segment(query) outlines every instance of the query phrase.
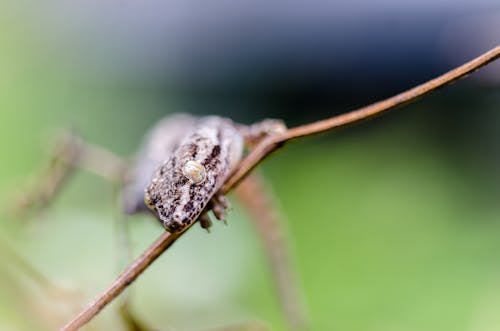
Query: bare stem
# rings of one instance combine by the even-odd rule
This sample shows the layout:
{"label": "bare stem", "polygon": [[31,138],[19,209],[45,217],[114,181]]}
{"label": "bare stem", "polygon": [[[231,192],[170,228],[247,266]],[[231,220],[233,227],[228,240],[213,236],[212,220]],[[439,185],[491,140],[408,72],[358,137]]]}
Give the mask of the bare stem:
{"label": "bare stem", "polygon": [[490,63],[500,57],[500,45],[496,47],[468,62],[440,76],[408,90],[389,98],[358,109],[353,111],[349,112],[323,120],[289,129],[282,134],[270,137],[255,148],[249,154],[238,166],[234,173],[226,182],[222,191],[227,191],[241,180],[258,164],[268,155],[280,147],[285,143],[291,140],[320,133],[359,122],[381,114],[405,104],[415,101],[422,96],[447,85],[448,85]]}
{"label": "bare stem", "polygon": [[125,269],[110,286],[97,298],[92,302],[79,314],[60,330],[76,330],[84,325],[94,317],[108,304],[120,294],[130,284],[170,246],[179,238],[182,233],[172,233],[165,232],[144,252]]}
{"label": "bare stem", "polygon": [[[446,85],[450,84],[459,79],[484,66],[500,57],[500,46],[498,46],[470,61],[436,78],[390,98],[344,114],[320,121],[289,129],[285,133],[265,139],[241,162],[236,170],[221,189],[222,193],[226,193],[230,190],[267,156],[290,140],[316,134],[358,122],[372,117],[407,103],[414,101],[420,97]],[[91,303],[78,315],[60,330],[77,330],[88,322],[94,317],[108,304],[113,300],[131,283],[158,257],[180,237],[182,233],[173,234],[164,233],[115,280],[102,294]]]}
{"label": "bare stem", "polygon": [[282,309],[290,330],[305,330],[308,323],[308,319],[294,264],[290,254],[290,248],[287,241],[286,229],[282,215],[276,205],[276,199],[258,172],[254,172],[241,182],[234,190],[238,201],[251,217],[257,232],[264,246],[269,265],[275,277],[273,277],[280,301]]}

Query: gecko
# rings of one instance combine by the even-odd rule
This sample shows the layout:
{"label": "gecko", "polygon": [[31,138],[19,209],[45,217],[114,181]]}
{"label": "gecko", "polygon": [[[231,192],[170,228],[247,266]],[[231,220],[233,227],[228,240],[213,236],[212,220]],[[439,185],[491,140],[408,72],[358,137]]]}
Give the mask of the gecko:
{"label": "gecko", "polygon": [[[262,140],[270,136],[283,133],[287,128],[282,120],[266,119],[250,125],[241,124],[221,116],[205,116],[199,117],[184,113],[175,113],[160,119],[145,135],[131,165],[110,151],[86,141],[74,134],[65,135],[56,150],[45,175],[32,192],[25,192],[19,204],[23,210],[45,208],[67,182],[74,169],[78,167],[121,185],[122,208],[126,214],[151,212],[167,232],[176,233],[184,231],[198,220],[201,226],[208,230],[211,225],[210,210],[217,220],[225,220],[229,202],[219,191],[245,154]],[[279,220],[279,215],[273,207],[274,200],[268,189],[254,172],[235,189],[236,197],[249,214],[259,220],[254,220],[259,235],[266,249],[284,312],[292,329],[299,329],[306,322],[299,291]]]}
{"label": "gecko", "polygon": [[[228,200],[219,191],[244,155],[245,150],[253,147],[266,137],[282,133],[287,129],[283,121],[274,119],[268,119],[249,125],[238,124],[227,118],[216,116],[195,117],[191,115],[182,113],[169,116],[159,121],[145,136],[123,191],[123,200],[126,213],[142,212],[148,210],[152,212],[168,232],[174,233],[184,231],[195,222],[199,220],[201,226],[208,230],[212,223],[207,213],[211,210],[216,219],[225,221],[226,215],[225,210],[230,207]],[[235,193],[239,201],[247,212],[255,218],[254,222],[257,230],[266,248],[281,303],[290,329],[301,330],[307,323],[297,282],[279,220],[279,215],[273,207],[273,197],[259,177],[254,174],[238,186]]]}
{"label": "gecko", "polygon": [[269,119],[250,125],[239,124],[227,118],[216,116],[197,117],[182,113],[167,116],[153,127],[149,134],[145,137],[123,192],[123,200],[124,210],[130,214],[150,209],[168,232],[182,232],[199,218],[202,228],[208,229],[212,224],[207,212],[211,210],[216,219],[224,221],[226,216],[225,210],[230,206],[228,200],[218,192],[243,156],[245,147],[254,145],[261,139],[270,135],[282,133],[287,128],[281,120]]}

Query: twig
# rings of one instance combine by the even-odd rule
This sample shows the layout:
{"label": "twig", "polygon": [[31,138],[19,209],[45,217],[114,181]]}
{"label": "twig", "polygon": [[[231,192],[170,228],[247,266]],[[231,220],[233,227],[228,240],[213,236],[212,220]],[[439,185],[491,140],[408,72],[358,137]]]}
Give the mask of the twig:
{"label": "twig", "polygon": [[172,233],[165,232],[140,256],[129,265],[117,278],[105,292],[101,294],[98,298],[91,303],[78,315],[60,330],[76,330],[78,329],[89,321],[95,316],[108,304],[115,298],[131,283],[158,257],[179,238],[182,233]]}
{"label": "twig", "polygon": [[76,168],[84,169],[113,183],[119,183],[123,182],[127,168],[126,163],[118,156],[107,150],[99,146],[86,142],[73,131],[65,131],[57,140],[55,148],[51,153],[50,161],[47,166],[34,183],[32,188],[18,197],[13,204],[13,214],[19,217],[28,210],[32,210],[39,212],[48,207],[50,201],[54,199],[71,178]]}
{"label": "twig", "polygon": [[7,261],[6,265],[14,266],[20,269],[24,275],[27,275],[31,280],[35,282],[44,290],[49,293],[58,293],[64,291],[51,281],[48,277],[35,267],[28,261],[22,256],[17,253],[11,246],[7,244],[5,239],[2,237],[0,240],[0,247],[1,257],[6,259]]}
{"label": "twig", "polygon": [[307,330],[308,318],[295,267],[290,254],[291,247],[288,245],[285,226],[282,215],[276,205],[276,200],[270,189],[265,185],[264,178],[260,176],[258,172],[254,172],[242,181],[233,191],[241,205],[246,211],[250,215],[257,232],[264,246],[269,265],[274,275],[273,279],[276,287],[281,305],[289,330]]}
{"label": "twig", "polygon": [[249,154],[240,164],[223,188],[225,192],[234,186],[240,181],[256,166],[268,155],[288,141],[302,137],[322,133],[337,128],[353,124],[381,114],[400,106],[414,101],[420,97],[433,91],[450,84],[467,75],[475,71],[500,57],[500,45],[496,47],[468,62],[440,76],[392,97],[361,108],[356,110],[316,122],[292,128],[280,135],[272,136],[252,150]]}
{"label": "twig", "polygon": [[[372,117],[407,103],[411,102],[424,95],[459,79],[484,66],[500,57],[500,46],[498,46],[469,62],[425,83],[390,98],[353,111],[321,121],[289,129],[285,133],[265,139],[242,161],[236,170],[221,189],[222,193],[227,193],[259,163],[268,155],[290,140],[323,132],[358,122]],[[111,286],[107,289],[78,315],[60,330],[77,330],[92,319],[109,303],[115,298],[131,283],[158,257],[182,235],[182,233],[171,234],[165,232],[115,280]]]}

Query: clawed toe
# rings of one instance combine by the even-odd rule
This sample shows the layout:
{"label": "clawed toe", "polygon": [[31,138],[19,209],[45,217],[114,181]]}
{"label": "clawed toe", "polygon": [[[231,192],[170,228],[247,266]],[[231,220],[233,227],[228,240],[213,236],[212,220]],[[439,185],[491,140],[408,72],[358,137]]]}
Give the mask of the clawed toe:
{"label": "clawed toe", "polygon": [[203,213],[199,218],[200,223],[201,227],[205,229],[210,233],[210,228],[212,224],[212,222],[210,218],[207,213]]}

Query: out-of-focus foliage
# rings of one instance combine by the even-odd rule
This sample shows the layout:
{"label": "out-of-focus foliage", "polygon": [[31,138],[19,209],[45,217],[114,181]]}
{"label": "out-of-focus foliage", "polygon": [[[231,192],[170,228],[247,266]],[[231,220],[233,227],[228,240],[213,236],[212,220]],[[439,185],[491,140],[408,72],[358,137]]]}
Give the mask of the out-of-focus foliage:
{"label": "out-of-focus foliage", "polygon": [[[415,105],[356,128],[292,143],[261,166],[279,200],[279,205],[289,221],[288,228],[309,309],[312,330],[439,330],[488,331],[500,328],[500,202],[498,138],[500,99],[497,89],[465,89],[466,84],[454,86]],[[119,265],[120,249],[115,236],[117,222],[129,222],[134,257],[160,235],[162,228],[147,216],[123,217],[116,206],[113,186],[89,174],[78,173],[50,208],[39,215],[18,219],[9,214],[12,199],[29,187],[29,180],[43,164],[54,131],[73,125],[87,138],[125,156],[131,155],[148,125],[177,106],[176,96],[160,91],[89,79],[83,72],[75,72],[63,49],[38,35],[36,26],[45,22],[21,5],[0,3],[0,207],[0,330],[49,330],[62,324],[112,281],[124,265]],[[245,321],[266,321],[275,331],[285,329],[262,248],[249,221],[236,203],[227,227],[216,223],[210,236],[196,226],[136,281],[130,291],[133,309],[142,320],[155,327],[194,330]],[[94,330],[120,329],[115,304],[110,305],[88,328]],[[59,288],[47,288],[18,259],[24,260]],[[458,107],[467,115],[467,121],[446,120],[455,116]],[[233,112],[234,117],[252,118],[251,110],[244,114]],[[85,72],[84,52],[77,67]],[[318,119],[319,113],[309,112],[309,120]],[[332,105],[332,113],[344,110]]]}

